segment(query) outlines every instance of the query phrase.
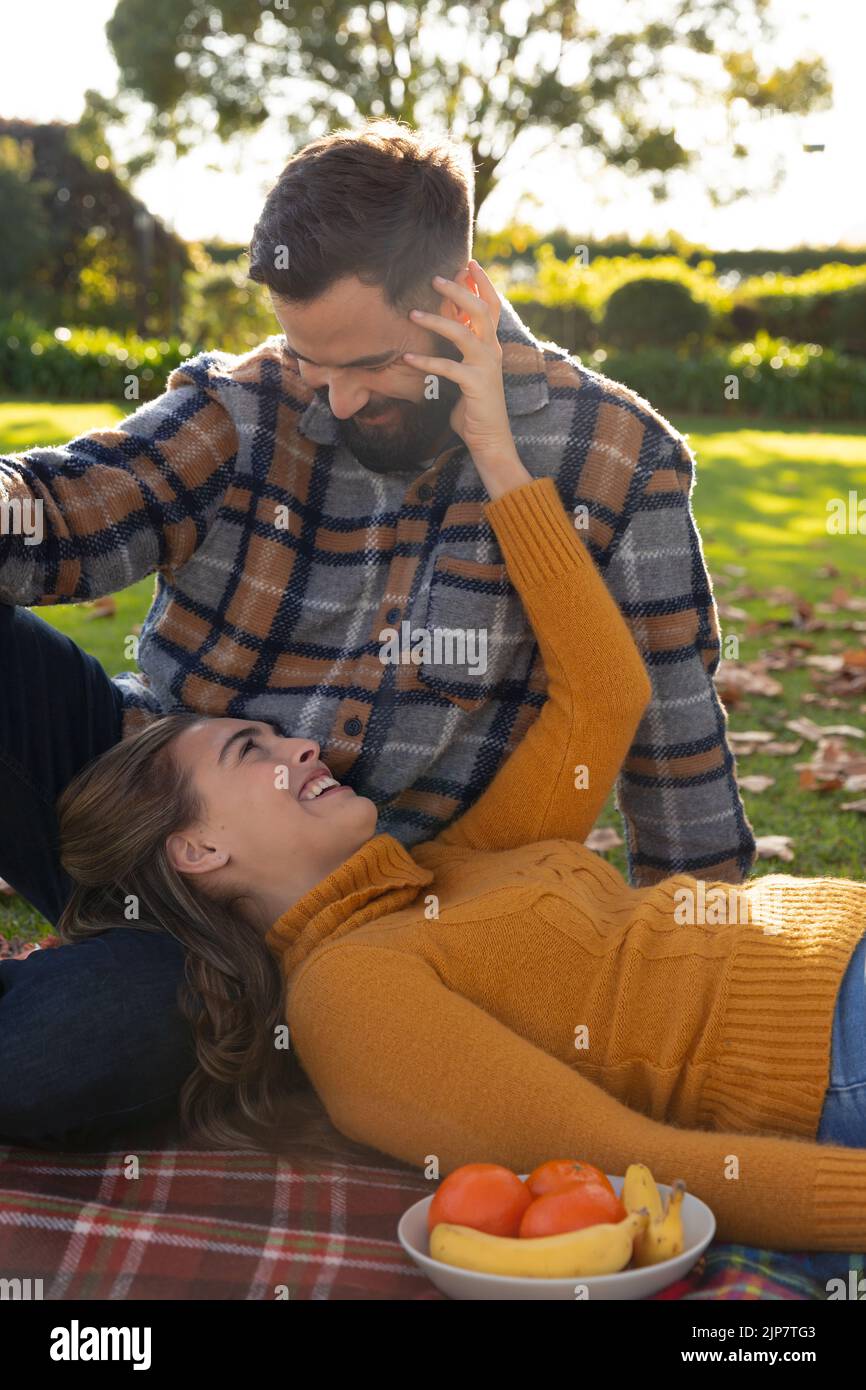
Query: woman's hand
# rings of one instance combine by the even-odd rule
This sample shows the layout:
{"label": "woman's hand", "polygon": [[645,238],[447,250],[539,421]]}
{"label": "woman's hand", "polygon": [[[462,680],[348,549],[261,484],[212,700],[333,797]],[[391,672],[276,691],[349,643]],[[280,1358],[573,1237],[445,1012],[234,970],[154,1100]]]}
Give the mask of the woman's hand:
{"label": "woman's hand", "polygon": [[496,334],[501,304],[492,283],[476,260],[469,261],[468,277],[474,288],[437,276],[432,281],[435,290],[463,311],[459,319],[421,310],[410,311],[414,323],[453,342],[462,354],[462,361],[414,353],[404,353],[406,363],[429,375],[440,376],[457,384],[461,394],[449,418],[453,429],[464,441],[492,499],[533,480],[517,455],[506,407],[502,369],[502,351]]}

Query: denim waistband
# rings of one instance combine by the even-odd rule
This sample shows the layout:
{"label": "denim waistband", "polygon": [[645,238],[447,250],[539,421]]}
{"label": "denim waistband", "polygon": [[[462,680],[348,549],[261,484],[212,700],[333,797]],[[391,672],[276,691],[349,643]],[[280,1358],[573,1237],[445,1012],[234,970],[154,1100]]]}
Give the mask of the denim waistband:
{"label": "denim waistband", "polygon": [[833,1023],[830,1086],[850,1086],[866,1082],[866,933],[864,933],[850,960],[838,992]]}

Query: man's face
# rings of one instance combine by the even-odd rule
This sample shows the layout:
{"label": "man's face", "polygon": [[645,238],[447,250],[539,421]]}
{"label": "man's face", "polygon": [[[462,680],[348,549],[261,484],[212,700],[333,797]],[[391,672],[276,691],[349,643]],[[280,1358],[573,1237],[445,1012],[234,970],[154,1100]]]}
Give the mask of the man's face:
{"label": "man's face", "polygon": [[[459,392],[456,386],[442,377],[428,385],[424,374],[401,360],[405,351],[460,359],[457,350],[445,339],[419,327],[403,313],[388,304],[381,289],[365,285],[354,277],[341,280],[312,302],[301,304],[271,296],[274,310],[286,338],[288,349],[298,360],[301,377],[332,410],[343,442],[364,466],[376,472],[413,471],[442,447],[449,432],[449,418]],[[442,298],[433,306],[429,302],[410,307],[436,307],[435,311],[455,317],[455,306]]]}

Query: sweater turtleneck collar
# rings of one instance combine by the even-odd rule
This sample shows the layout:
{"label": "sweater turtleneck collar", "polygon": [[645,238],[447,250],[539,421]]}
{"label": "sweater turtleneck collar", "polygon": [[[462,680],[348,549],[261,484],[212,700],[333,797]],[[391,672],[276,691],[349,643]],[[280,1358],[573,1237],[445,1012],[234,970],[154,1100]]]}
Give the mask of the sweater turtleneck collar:
{"label": "sweater turtleneck collar", "polygon": [[420,866],[393,836],[383,833],[372,837],[336,869],[306,893],[280,916],[266,934],[265,942],[280,957],[285,976],[294,971],[310,952],[326,940],[333,940],[366,923],[408,905],[418,894],[420,888],[432,881],[433,873]]}

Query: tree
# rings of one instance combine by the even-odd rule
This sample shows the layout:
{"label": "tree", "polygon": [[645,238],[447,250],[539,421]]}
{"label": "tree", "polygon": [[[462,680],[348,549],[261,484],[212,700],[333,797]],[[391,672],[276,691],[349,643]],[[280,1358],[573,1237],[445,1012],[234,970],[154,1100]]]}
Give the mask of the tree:
{"label": "tree", "polygon": [[49,220],[44,208],[46,185],[35,177],[32,147],[0,133],[0,204],[3,208],[3,217],[0,223],[0,294],[6,314],[18,302],[21,288],[40,273],[48,256],[51,243]]}
{"label": "tree", "polygon": [[184,243],[154,218],[111,171],[108,156],[102,153],[95,132],[83,139],[81,129],[61,122],[40,123],[0,118],[0,205],[5,213],[0,221],[0,313],[22,308],[53,326],[66,323],[99,325],[120,329],[134,326],[140,334],[174,332],[178,321],[181,277],[190,260]]}
{"label": "tree", "polygon": [[268,9],[258,0],[120,0],[106,30],[121,73],[121,93],[144,98],[152,107],[151,135],[184,153],[209,128],[225,140],[274,118],[298,145],[337,126],[386,115],[424,129],[441,129],[470,144],[476,168],[476,206],[489,194],[504,156],[527,131],[542,131],[565,148],[592,150],[599,163],[648,177],[655,197],[665,197],[670,175],[695,164],[702,153],[682,142],[666,112],[708,102],[725,107],[735,123],[729,153],[738,160],[748,153],[741,131],[766,113],[803,114],[828,105],[831,85],[820,59],[800,59],[787,68],[761,68],[752,56],[755,46],[774,37],[768,0],[632,0],[616,14],[625,27],[610,33],[579,13],[581,0],[425,1],[416,4],[377,0],[272,0]]}

